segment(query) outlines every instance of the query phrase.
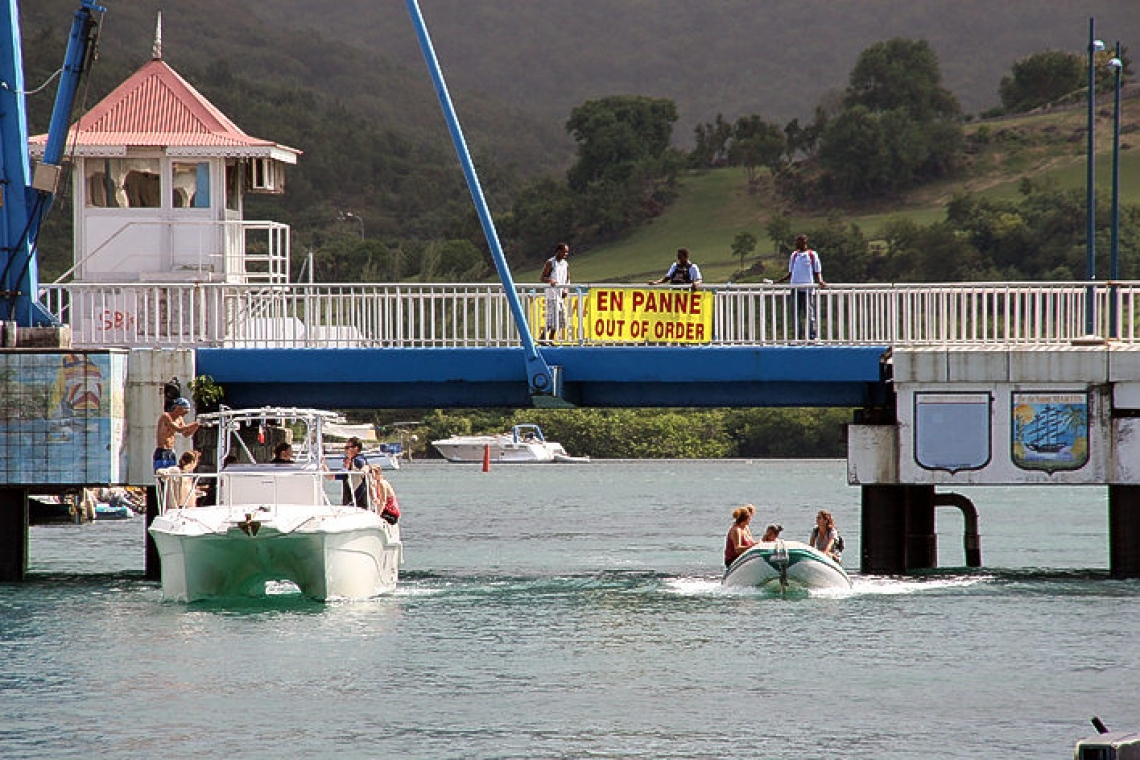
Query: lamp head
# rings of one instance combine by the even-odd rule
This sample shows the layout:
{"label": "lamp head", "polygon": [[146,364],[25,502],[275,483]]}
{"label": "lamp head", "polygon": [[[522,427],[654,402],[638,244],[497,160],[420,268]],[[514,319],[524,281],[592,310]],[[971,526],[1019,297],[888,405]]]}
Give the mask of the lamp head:
{"label": "lamp head", "polygon": [[1098,39],[1092,42],[1092,48],[1094,52],[1102,52],[1106,49],[1103,41]]}
{"label": "lamp head", "polygon": [[1121,59],[1114,57],[1109,60],[1106,65],[1110,68],[1118,70],[1123,70],[1123,64]]}

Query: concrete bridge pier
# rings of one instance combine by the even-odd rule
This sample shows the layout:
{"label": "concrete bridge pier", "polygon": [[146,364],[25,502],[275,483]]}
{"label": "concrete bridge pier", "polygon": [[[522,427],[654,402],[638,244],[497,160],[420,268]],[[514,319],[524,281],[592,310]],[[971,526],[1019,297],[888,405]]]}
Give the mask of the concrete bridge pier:
{"label": "concrete bridge pier", "polygon": [[1140,578],[1140,545],[1137,541],[1137,537],[1140,533],[1140,485],[1110,485],[1108,496],[1109,538],[1109,563],[1111,576],[1117,579]]}
{"label": "concrete bridge pier", "polygon": [[[161,580],[161,563],[156,544],[148,529],[145,533],[145,553],[144,576],[147,580]],[[145,519],[145,526],[147,530],[159,513],[158,495],[156,485],[146,486]]]}
{"label": "concrete bridge pier", "polygon": [[933,485],[867,485],[862,487],[861,532],[861,572],[869,574],[902,574],[914,570],[933,569],[937,564],[937,542],[934,526],[935,494]]}
{"label": "concrete bridge pier", "polygon": [[16,582],[24,580],[27,572],[29,525],[29,515],[27,489],[11,487],[0,487],[0,582]]}

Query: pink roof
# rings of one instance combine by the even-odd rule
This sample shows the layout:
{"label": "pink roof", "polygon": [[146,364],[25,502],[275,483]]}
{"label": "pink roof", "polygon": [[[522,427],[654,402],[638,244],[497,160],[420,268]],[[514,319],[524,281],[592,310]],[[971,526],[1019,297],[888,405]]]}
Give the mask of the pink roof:
{"label": "pink roof", "polygon": [[[78,128],[77,148],[107,146],[209,148],[235,148],[234,154],[249,155],[248,148],[261,148],[259,155],[275,148],[296,155],[300,151],[248,135],[242,130],[161,59],[153,59],[143,66],[73,125],[67,143],[71,146]],[[32,146],[42,148],[48,138],[45,134],[32,137],[29,142]]]}

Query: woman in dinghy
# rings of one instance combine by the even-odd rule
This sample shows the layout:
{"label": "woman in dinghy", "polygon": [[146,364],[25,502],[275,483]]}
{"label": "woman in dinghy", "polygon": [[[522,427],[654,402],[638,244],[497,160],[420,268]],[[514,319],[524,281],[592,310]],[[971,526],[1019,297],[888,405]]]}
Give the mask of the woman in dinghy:
{"label": "woman in dinghy", "polygon": [[730,566],[734,560],[755,544],[749,525],[755,510],[754,505],[748,504],[734,510],[732,514],[734,522],[727,533],[724,559],[726,568]]}
{"label": "woman in dinghy", "polygon": [[820,510],[816,517],[816,526],[812,530],[809,541],[809,545],[838,562],[841,562],[841,555],[837,548],[838,534],[832,514],[825,510]]}

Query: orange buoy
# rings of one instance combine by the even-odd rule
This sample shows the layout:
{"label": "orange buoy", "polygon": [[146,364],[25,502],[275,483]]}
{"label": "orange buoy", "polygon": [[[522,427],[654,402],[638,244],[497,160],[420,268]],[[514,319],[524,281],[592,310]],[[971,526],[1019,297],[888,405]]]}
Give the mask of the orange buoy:
{"label": "orange buoy", "polygon": [[489,472],[490,470],[491,455],[490,454],[490,445],[485,443],[483,452],[482,471],[485,472]]}

